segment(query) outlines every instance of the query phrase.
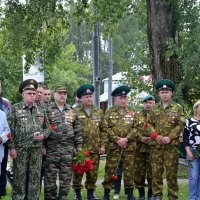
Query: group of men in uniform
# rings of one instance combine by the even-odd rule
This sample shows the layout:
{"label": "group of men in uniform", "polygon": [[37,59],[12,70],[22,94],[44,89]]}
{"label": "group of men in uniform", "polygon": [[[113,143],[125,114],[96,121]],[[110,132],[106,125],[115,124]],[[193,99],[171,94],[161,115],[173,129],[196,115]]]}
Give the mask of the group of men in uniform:
{"label": "group of men in uniform", "polygon": [[[156,85],[160,101],[155,105],[155,98],[152,96],[146,96],[142,101],[145,109],[139,112],[128,105],[128,95],[130,88],[124,85],[114,89],[111,95],[114,97],[114,105],[108,108],[104,114],[102,110],[93,105],[93,99],[94,87],[90,84],[83,85],[77,90],[76,95],[80,103],[73,108],[66,103],[67,97],[67,88],[63,85],[56,87],[54,91],[54,102],[49,104],[49,99],[51,94],[49,88],[43,88],[43,93],[47,92],[46,101],[36,98],[38,84],[34,79],[29,79],[20,83],[19,90],[23,98],[23,101],[14,105],[9,115],[8,120],[10,126],[12,137],[8,144],[10,149],[10,155],[13,159],[14,184],[12,198],[15,200],[23,200],[26,192],[28,199],[33,200],[39,199],[42,161],[44,168],[44,190],[45,200],[63,200],[67,198],[71,181],[75,192],[75,199],[82,200],[81,189],[83,188],[82,181],[83,175],[72,171],[71,167],[73,159],[77,152],[83,149],[87,149],[93,162],[94,170],[87,172],[86,177],[85,186],[87,190],[87,199],[90,200],[100,199],[94,196],[98,174],[100,155],[106,153],[105,177],[103,182],[104,192],[103,200],[110,200],[110,191],[113,187],[113,183],[117,178],[116,173],[121,159],[123,162],[124,186],[127,200],[134,200],[133,191],[134,187],[138,188],[140,200],[145,200],[145,180],[147,173],[148,187],[148,198],[154,200],[158,200],[162,199],[162,175],[165,167],[166,171],[168,188],[168,196],[170,200],[178,199],[177,171],[178,167],[178,138],[183,128],[184,118],[182,107],[178,104],[172,101],[172,93],[175,89],[174,83],[168,79],[160,80]],[[28,191],[25,192],[27,169],[29,173]],[[57,177],[59,177],[59,184],[57,184]],[[154,137],[150,136],[154,133]]]}

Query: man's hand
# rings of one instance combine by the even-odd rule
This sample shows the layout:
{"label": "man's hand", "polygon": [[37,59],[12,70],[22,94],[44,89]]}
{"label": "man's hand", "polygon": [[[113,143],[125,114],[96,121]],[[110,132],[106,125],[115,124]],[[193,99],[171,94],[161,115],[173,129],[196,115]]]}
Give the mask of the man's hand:
{"label": "man's hand", "polygon": [[10,151],[10,155],[12,159],[15,159],[17,157],[17,153],[15,149],[14,149]]}
{"label": "man's hand", "polygon": [[46,155],[46,148],[43,147],[42,150],[42,155]]}
{"label": "man's hand", "polygon": [[117,142],[118,146],[120,146],[122,148],[126,148],[127,147],[128,139],[126,138],[122,138],[118,137],[118,141]]}
{"label": "man's hand", "polygon": [[105,148],[100,147],[102,148],[99,149],[99,153],[100,155],[105,154]]}
{"label": "man's hand", "polygon": [[42,142],[44,139],[44,135],[42,134],[34,134],[34,140],[39,141],[37,142]]}
{"label": "man's hand", "polygon": [[168,136],[164,136],[166,137],[163,137],[162,142],[164,144],[169,144],[171,140],[170,139]]}
{"label": "man's hand", "polygon": [[142,137],[141,140],[142,143],[148,144],[151,139],[150,137]]}
{"label": "man's hand", "polygon": [[159,144],[163,144],[163,136],[159,135],[158,135],[156,139],[156,142]]}
{"label": "man's hand", "polygon": [[0,139],[0,143],[4,142],[3,141],[1,136]]}

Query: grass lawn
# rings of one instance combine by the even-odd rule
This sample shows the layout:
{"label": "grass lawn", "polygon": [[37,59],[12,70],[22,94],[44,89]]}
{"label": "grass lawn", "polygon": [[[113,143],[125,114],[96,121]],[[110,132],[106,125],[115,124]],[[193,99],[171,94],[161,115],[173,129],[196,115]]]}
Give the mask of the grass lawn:
{"label": "grass lawn", "polygon": [[[182,200],[188,200],[188,188],[187,184],[179,184],[179,199]],[[98,186],[96,190],[96,196],[100,198],[101,200],[103,197],[103,190],[102,186]],[[11,200],[11,188],[10,185],[7,189],[7,196],[2,198],[4,200]],[[167,194],[166,185],[164,185],[164,196],[163,200],[167,200],[168,198],[167,199]],[[70,190],[70,194],[69,195],[68,200],[73,200],[73,195],[72,190]],[[122,190],[120,197],[121,200],[125,200],[124,192]],[[83,200],[86,200],[86,191],[84,188],[83,193]],[[135,189],[134,194],[136,198],[138,195],[137,191]],[[45,199],[42,197],[44,196],[43,191],[40,198],[40,200],[41,200]],[[111,193],[111,198],[113,195],[113,193]]]}
{"label": "grass lawn", "polygon": [[[188,200],[188,184],[186,183],[180,183],[179,186],[179,199],[182,200]],[[179,167],[179,171],[178,176],[180,180],[182,178],[186,179],[188,178],[187,167],[180,165]],[[103,180],[104,174],[105,161],[101,161],[99,171],[99,179],[102,180]],[[103,189],[101,185],[99,184],[97,187],[96,192],[96,196],[98,196],[101,200],[103,196]],[[1,199],[6,200],[11,200],[11,195],[12,189],[9,185],[7,188],[7,196]],[[167,200],[167,193],[166,184],[164,184],[164,196],[163,200]],[[69,200],[73,200],[73,193],[71,188],[70,193],[68,199]],[[84,188],[82,192],[83,194],[83,200],[86,200],[86,191]],[[120,197],[121,200],[125,199],[124,193],[123,188]],[[139,196],[138,195],[137,190],[135,190],[134,193],[135,197]],[[41,200],[43,200],[43,198],[44,200],[43,195],[44,197],[43,190],[40,199]],[[111,193],[111,198],[113,195],[113,193]],[[164,176],[165,178],[165,175]]]}

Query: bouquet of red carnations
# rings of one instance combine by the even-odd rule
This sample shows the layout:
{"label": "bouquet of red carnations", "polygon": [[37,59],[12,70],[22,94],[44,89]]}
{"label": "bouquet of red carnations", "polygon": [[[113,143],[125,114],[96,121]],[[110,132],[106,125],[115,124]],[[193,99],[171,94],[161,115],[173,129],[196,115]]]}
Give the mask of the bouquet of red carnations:
{"label": "bouquet of red carnations", "polygon": [[88,151],[83,149],[84,150],[79,151],[76,156],[76,157],[73,158],[72,169],[79,174],[83,174],[84,172],[88,172],[93,170],[94,169],[92,161],[89,157],[89,153]]}

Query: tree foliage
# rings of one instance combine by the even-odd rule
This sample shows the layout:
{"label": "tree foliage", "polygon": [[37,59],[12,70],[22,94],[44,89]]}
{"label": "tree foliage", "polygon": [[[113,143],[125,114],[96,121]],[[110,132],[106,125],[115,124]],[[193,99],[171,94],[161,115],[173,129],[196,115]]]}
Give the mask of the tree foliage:
{"label": "tree foliage", "polygon": [[[87,61],[91,59],[91,52],[92,28],[96,21],[100,23],[104,40],[101,44],[101,66],[102,78],[107,77],[107,59],[106,40],[108,36],[112,36],[113,42],[113,55],[115,72],[126,71],[131,86],[144,90],[151,91],[151,87],[145,86],[140,76],[150,74],[155,75],[151,63],[147,37],[147,23],[146,0],[102,0],[94,1],[81,0],[75,1],[69,0],[26,0],[24,4],[18,0],[8,0],[5,5],[1,6],[2,13],[0,24],[0,38],[1,54],[0,58],[1,66],[7,66],[5,74],[6,75],[0,79],[9,79],[9,84],[17,85],[21,77],[20,65],[21,55],[26,53],[27,61],[27,66],[34,62],[35,57],[40,55],[42,59],[47,81],[53,88],[56,78],[64,81],[65,76],[68,83],[75,86],[85,81],[84,77],[88,77],[88,67],[91,63]],[[200,95],[199,89],[200,81],[197,75],[199,71],[199,49],[200,37],[198,33],[200,28],[199,19],[200,8],[198,2],[194,0],[185,1],[159,0],[170,9],[173,10],[178,38],[178,46],[172,39],[168,38],[164,41],[166,45],[164,55],[167,59],[176,54],[180,73],[180,78],[177,83],[177,98],[182,97],[187,103],[192,104]],[[71,69],[64,67],[66,63],[66,57],[71,56]],[[17,75],[16,77],[8,78],[9,73]],[[83,72],[84,76],[79,76],[83,67],[86,71]],[[136,71],[131,67],[138,66],[140,70]],[[76,72],[81,79],[76,82]],[[70,74],[73,80],[67,80]],[[76,49],[70,44],[72,41]],[[76,62],[76,66],[72,64]]]}

